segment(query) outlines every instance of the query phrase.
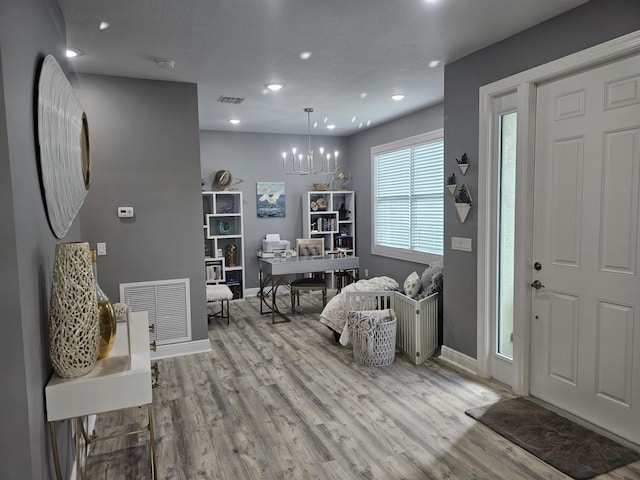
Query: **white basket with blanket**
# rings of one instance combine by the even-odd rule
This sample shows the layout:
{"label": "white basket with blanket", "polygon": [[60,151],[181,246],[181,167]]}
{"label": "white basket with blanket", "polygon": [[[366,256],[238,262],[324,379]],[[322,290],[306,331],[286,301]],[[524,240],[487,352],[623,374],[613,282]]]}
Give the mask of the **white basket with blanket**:
{"label": "white basket with blanket", "polygon": [[[396,347],[403,353],[416,365],[419,365],[438,351],[438,293],[431,294],[427,297],[417,300],[409,297],[398,291],[379,291],[377,292],[346,292],[346,308],[348,312],[392,309],[397,319]],[[354,340],[348,338],[344,340]]]}
{"label": "white basket with blanket", "polygon": [[397,320],[393,309],[379,310],[349,311],[348,321],[351,343],[352,341],[354,359],[360,364],[370,366],[384,366],[392,364],[395,358]]}

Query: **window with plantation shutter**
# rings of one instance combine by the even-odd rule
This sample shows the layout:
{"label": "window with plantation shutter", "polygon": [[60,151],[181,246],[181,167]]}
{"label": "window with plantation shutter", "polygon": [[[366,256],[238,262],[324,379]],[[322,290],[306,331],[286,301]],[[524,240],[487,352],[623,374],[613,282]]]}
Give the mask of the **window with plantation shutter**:
{"label": "window with plantation shutter", "polygon": [[443,254],[444,220],[443,216],[444,186],[443,129],[372,148],[373,177],[372,200],[372,237],[373,241],[372,253],[423,263],[431,261]]}

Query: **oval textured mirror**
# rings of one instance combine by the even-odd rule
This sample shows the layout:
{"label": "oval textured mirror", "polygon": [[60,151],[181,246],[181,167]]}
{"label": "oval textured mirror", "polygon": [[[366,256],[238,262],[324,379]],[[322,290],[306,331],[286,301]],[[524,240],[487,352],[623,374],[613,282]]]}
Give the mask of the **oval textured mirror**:
{"label": "oval textured mirror", "polygon": [[86,196],[89,187],[90,173],[90,153],[88,123],[84,112],[76,94],[58,63],[52,55],[48,55],[43,62],[38,85],[38,133],[41,175],[48,219],[55,237],[62,238],[66,235]]}

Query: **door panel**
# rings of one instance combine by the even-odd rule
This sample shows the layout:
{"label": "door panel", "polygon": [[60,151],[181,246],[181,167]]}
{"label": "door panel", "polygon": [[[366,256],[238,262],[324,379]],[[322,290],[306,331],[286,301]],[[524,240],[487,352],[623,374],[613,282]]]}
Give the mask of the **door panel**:
{"label": "door panel", "polygon": [[638,154],[637,150],[640,138],[638,128],[604,133],[604,141],[601,210],[602,214],[602,222],[601,231],[603,235],[601,244],[600,261],[601,269],[613,272],[635,274],[638,222]]}
{"label": "door panel", "polygon": [[582,188],[584,142],[582,138],[560,139],[554,143],[553,164],[553,189],[551,193],[553,205],[557,207],[551,211],[551,257],[555,264],[579,267],[580,261]]}
{"label": "door panel", "polygon": [[577,364],[578,350],[577,341],[579,298],[574,295],[563,293],[553,292],[550,303],[548,344],[549,348],[548,361],[549,369],[548,374],[557,379],[573,385],[577,384]]}
{"label": "door panel", "polygon": [[634,308],[627,305],[622,305],[601,301],[598,307],[597,332],[597,372],[596,393],[601,397],[627,407],[631,406],[633,335]]}
{"label": "door panel", "polygon": [[532,276],[546,287],[534,290],[532,297],[531,390],[533,395],[640,445],[640,281],[638,273],[638,230],[640,170],[640,57],[636,56],[540,85],[537,90],[534,231],[534,261],[541,262],[542,268]]}

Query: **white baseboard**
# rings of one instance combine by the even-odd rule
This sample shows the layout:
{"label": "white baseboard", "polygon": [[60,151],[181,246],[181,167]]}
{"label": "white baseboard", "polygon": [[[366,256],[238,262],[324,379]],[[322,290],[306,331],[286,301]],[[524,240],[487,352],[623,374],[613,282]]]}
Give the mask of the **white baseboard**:
{"label": "white baseboard", "polygon": [[464,354],[444,345],[441,348],[440,356],[439,358],[466,370],[475,375],[477,375],[477,368],[478,364],[476,359]]}
{"label": "white baseboard", "polygon": [[249,288],[245,289],[244,294],[245,298],[248,297],[253,296],[257,296],[260,290],[258,287],[254,287],[256,288]]}
{"label": "white baseboard", "polygon": [[[258,296],[258,295],[260,291],[259,287],[254,287],[256,288],[249,288],[245,290],[245,298],[247,297],[254,296]],[[288,287],[282,285],[278,287],[276,294],[279,295],[289,295],[290,291]]]}
{"label": "white baseboard", "polygon": [[[260,289],[257,287],[253,288],[249,288],[245,290],[245,298],[247,298],[253,296],[258,296]],[[284,286],[279,286],[276,294],[279,295],[290,295],[290,290],[288,287]],[[328,287],[328,292],[334,292],[335,294],[335,289],[329,289]],[[314,292],[312,293],[316,293],[318,292]]]}
{"label": "white baseboard", "polygon": [[204,339],[195,341],[178,343],[158,346],[156,352],[151,351],[151,360],[155,360],[159,359],[192,354],[210,352],[211,350],[211,345],[209,339]]}

